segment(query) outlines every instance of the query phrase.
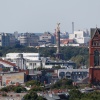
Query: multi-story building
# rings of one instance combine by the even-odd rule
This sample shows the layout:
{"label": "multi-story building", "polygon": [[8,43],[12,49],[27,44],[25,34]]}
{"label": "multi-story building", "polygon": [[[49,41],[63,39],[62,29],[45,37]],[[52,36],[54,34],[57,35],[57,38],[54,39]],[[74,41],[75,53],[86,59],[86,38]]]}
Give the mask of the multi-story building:
{"label": "multi-story building", "polygon": [[0,33],[0,46],[7,47],[5,46],[10,46],[10,37],[8,33]]}
{"label": "multi-story building", "polygon": [[90,62],[89,60],[90,65],[89,72],[89,79],[90,83],[91,83],[95,85],[100,85],[100,28],[91,28],[90,32],[91,36],[89,48],[89,58]]}
{"label": "multi-story building", "polygon": [[22,33],[19,37],[20,45],[29,46],[37,46],[38,44],[39,36],[38,36],[33,33]]}
{"label": "multi-story building", "polygon": [[16,45],[16,40],[14,34],[9,34],[10,42],[10,46],[12,46]]}
{"label": "multi-story building", "polygon": [[42,61],[40,59],[39,53],[10,53],[6,54],[6,57],[2,59],[8,60],[16,64],[19,68],[20,69],[25,69],[23,70],[30,69],[35,69],[39,67],[42,67]]}
{"label": "multi-story building", "polygon": [[71,79],[75,81],[79,81],[87,77],[88,77],[89,71],[89,69],[59,69],[58,72],[58,78],[62,79],[60,78],[66,78]]}
{"label": "multi-story building", "polygon": [[54,37],[51,33],[47,32],[45,32],[45,33],[40,36],[39,37],[40,42],[41,41],[46,41],[42,43],[49,44],[54,44]]}
{"label": "multi-story building", "polygon": [[81,30],[77,31],[74,31],[74,34],[69,34],[69,39],[74,39],[75,42],[81,44],[87,44],[89,42],[90,38],[89,33],[84,31],[79,31]]}

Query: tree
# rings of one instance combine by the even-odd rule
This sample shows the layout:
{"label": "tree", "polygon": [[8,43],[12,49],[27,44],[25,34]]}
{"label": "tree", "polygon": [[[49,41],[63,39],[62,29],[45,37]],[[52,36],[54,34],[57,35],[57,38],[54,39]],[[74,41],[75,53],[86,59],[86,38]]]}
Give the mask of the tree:
{"label": "tree", "polygon": [[23,92],[21,91],[25,91],[27,90],[23,87],[21,86],[17,86],[14,88],[14,92],[19,93]]}
{"label": "tree", "polygon": [[38,96],[36,92],[31,91],[28,95],[27,93],[24,97],[23,96],[24,100],[47,100],[43,98],[44,97]]}
{"label": "tree", "polygon": [[80,100],[82,95],[82,93],[78,90],[74,89],[75,90],[71,90],[69,93],[70,97],[69,100]]}
{"label": "tree", "polygon": [[32,86],[37,85],[35,86],[40,86],[42,84],[40,82],[35,80],[32,80],[25,83],[26,86]]}

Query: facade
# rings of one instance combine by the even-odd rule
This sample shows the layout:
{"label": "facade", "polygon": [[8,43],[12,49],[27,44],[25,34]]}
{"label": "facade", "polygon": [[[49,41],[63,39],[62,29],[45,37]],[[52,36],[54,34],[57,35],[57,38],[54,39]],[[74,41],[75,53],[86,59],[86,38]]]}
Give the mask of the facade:
{"label": "facade", "polygon": [[42,63],[41,60],[26,60],[26,68],[29,69],[34,69],[41,68],[42,67]]}
{"label": "facade", "polygon": [[[40,42],[41,41],[46,44],[54,44],[54,36],[48,32],[45,32],[45,33],[40,36],[39,37]],[[44,42],[44,41],[45,41],[46,42]]]}
{"label": "facade", "polygon": [[26,61],[23,57],[23,54],[19,54],[18,56],[19,56],[16,60],[16,65],[20,68],[18,69],[25,70],[26,70]]}
{"label": "facade", "polygon": [[60,39],[60,43],[63,45],[74,44],[74,40],[72,39]]}
{"label": "facade", "polygon": [[16,64],[19,68],[20,69],[24,69],[22,70],[29,69],[35,69],[39,67],[42,67],[42,61],[40,59],[39,53],[9,53],[5,55],[7,56],[3,59],[5,59],[11,61]]}
{"label": "facade", "polygon": [[38,36],[33,33],[22,33],[19,37],[20,45],[29,46],[37,46],[38,44],[39,36]]}
{"label": "facade", "polygon": [[74,39],[75,42],[81,44],[85,44],[89,42],[90,38],[89,33],[84,31],[74,31],[74,34],[69,34],[69,39]]}
{"label": "facade", "polygon": [[67,68],[65,69],[70,68],[74,68],[75,70],[76,66],[76,65],[77,64],[72,61],[52,61],[48,60],[44,62],[44,68],[52,68],[58,66],[60,66],[62,68]]}
{"label": "facade", "polygon": [[12,46],[16,45],[16,41],[15,36],[14,34],[9,34],[10,42],[10,46]]}
{"label": "facade", "polygon": [[100,28],[91,28],[90,32],[91,34],[91,38],[89,48],[89,56],[90,62],[89,75],[89,79],[90,83],[98,85],[100,85]]}
{"label": "facade", "polygon": [[18,73],[14,72],[16,73],[6,73],[2,75],[2,85],[5,86],[13,84],[16,84],[17,82],[22,84],[23,83],[27,81],[26,76],[27,75],[23,72],[16,72]]}
{"label": "facade", "polygon": [[7,54],[6,55],[6,59],[14,59],[19,58],[19,54],[23,54],[23,58],[25,59],[32,60],[39,60],[40,58],[39,53],[9,53]]}
{"label": "facade", "polygon": [[58,77],[59,79],[64,78],[72,79],[74,81],[79,81],[87,77],[88,77],[89,71],[89,69],[59,69],[58,72]]}
{"label": "facade", "polygon": [[0,33],[0,46],[7,47],[5,46],[10,46],[10,37],[8,33]]}

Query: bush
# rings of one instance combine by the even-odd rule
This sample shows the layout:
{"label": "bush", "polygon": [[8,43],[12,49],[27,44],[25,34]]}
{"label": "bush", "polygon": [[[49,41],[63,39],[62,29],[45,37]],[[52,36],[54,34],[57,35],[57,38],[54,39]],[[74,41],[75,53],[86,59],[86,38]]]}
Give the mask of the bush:
{"label": "bush", "polygon": [[26,84],[24,85],[28,86],[32,86],[37,85],[35,86],[40,86],[42,84],[40,82],[35,80],[33,80],[26,82]]}
{"label": "bush", "polygon": [[28,95],[27,93],[24,97],[23,96],[24,100],[47,100],[42,97],[37,95],[37,93],[33,91],[31,91]]}
{"label": "bush", "polygon": [[7,96],[7,94],[5,93],[3,93],[2,96]]}
{"label": "bush", "polygon": [[26,91],[26,89],[24,87],[18,86],[16,88],[15,86],[14,92],[19,93],[23,92],[21,91]]}
{"label": "bush", "polygon": [[70,88],[68,87],[73,88],[74,88],[72,84],[73,81],[70,79],[62,79],[60,80],[50,87],[53,88],[58,88],[56,89],[63,88]]}
{"label": "bush", "polygon": [[3,89],[2,87],[0,91],[8,92],[9,91],[8,87],[4,87]]}

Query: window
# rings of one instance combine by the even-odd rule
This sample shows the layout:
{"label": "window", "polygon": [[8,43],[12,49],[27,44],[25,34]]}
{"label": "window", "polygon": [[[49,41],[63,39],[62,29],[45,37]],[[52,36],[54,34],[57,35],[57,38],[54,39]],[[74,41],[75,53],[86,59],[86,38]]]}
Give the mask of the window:
{"label": "window", "polygon": [[30,63],[30,66],[32,66],[32,63]]}
{"label": "window", "polygon": [[99,65],[100,62],[100,58],[99,60],[100,56],[99,58],[99,52],[100,51],[96,50],[94,52],[94,66],[99,66],[100,64]]}
{"label": "window", "polygon": [[75,34],[75,39],[77,36],[77,34]]}

